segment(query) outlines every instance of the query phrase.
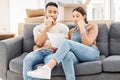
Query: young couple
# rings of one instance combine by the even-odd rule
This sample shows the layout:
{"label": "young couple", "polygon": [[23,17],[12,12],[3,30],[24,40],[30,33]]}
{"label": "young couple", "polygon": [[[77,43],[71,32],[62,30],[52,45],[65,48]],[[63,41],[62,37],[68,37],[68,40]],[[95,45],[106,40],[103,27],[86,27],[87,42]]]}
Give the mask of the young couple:
{"label": "young couple", "polygon": [[[24,80],[36,80],[51,79],[51,72],[54,67],[61,62],[65,74],[66,80],[75,80],[75,76],[74,65],[76,63],[90,61],[95,61],[99,59],[99,53],[100,53],[97,47],[96,46],[96,40],[98,33],[98,26],[95,24],[88,24],[87,20],[86,16],[87,17],[85,10],[81,7],[76,7],[78,8],[73,9],[72,13],[71,13],[73,17],[73,21],[76,26],[76,27],[70,30],[69,33],[68,32],[69,28],[65,25],[57,22],[56,21],[58,14],[58,8],[57,4],[53,2],[49,2],[46,6],[46,22],[35,27],[33,32],[34,34],[34,40],[36,45],[34,47],[34,51],[28,54],[25,58],[23,62],[23,74]],[[50,42],[47,36],[47,32],[56,33],[62,33],[66,36],[68,34],[68,39],[67,39],[62,43],[58,49],[54,47],[52,47]],[[44,66],[40,66],[35,70],[33,70],[33,67],[38,64],[43,63],[44,61],[45,65]]]}

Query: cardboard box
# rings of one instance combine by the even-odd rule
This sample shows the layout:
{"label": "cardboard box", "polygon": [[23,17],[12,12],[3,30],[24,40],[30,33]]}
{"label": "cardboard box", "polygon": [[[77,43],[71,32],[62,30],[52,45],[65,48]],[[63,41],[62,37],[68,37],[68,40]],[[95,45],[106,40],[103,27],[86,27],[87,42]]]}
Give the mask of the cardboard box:
{"label": "cardboard box", "polygon": [[24,25],[26,23],[18,23],[18,35],[23,35],[23,31]]}
{"label": "cardboard box", "polygon": [[21,35],[23,35],[24,27],[25,24],[39,24],[37,23],[18,23],[18,33],[19,37]]}
{"label": "cardboard box", "polygon": [[82,4],[64,4],[60,5],[60,10],[59,8],[60,12],[63,12],[59,14],[60,16],[59,21],[68,22],[72,21],[70,22],[72,22],[73,19],[72,14],[73,9],[79,6],[83,7],[86,11],[87,10],[87,6]]}
{"label": "cardboard box", "polygon": [[29,18],[25,18],[25,23],[43,23],[44,21],[44,16],[40,16],[42,17],[35,17]]}

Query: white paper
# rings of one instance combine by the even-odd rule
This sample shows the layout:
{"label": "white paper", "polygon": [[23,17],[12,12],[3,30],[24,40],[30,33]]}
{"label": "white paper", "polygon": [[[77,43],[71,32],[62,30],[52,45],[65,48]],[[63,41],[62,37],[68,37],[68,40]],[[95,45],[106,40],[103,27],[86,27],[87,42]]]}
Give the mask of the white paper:
{"label": "white paper", "polygon": [[58,48],[62,43],[65,39],[65,36],[63,34],[59,33],[47,33],[49,39],[53,47],[54,47]]}

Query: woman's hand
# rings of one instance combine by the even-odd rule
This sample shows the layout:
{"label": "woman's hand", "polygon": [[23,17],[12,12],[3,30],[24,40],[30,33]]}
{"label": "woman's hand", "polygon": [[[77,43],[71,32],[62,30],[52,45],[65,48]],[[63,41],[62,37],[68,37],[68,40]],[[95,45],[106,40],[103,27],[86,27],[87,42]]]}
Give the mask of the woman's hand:
{"label": "woman's hand", "polygon": [[84,20],[82,19],[78,21],[78,25],[80,30],[83,30],[86,24]]}

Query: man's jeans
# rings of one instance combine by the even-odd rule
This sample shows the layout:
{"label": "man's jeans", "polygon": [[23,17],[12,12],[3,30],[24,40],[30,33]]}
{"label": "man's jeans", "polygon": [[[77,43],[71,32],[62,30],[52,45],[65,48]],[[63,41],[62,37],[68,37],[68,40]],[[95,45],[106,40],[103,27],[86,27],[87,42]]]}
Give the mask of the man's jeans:
{"label": "man's jeans", "polygon": [[31,52],[24,58],[23,63],[23,76],[24,80],[44,80],[42,79],[33,78],[28,76],[27,77],[27,72],[30,71],[32,71],[33,70],[35,65],[42,63],[43,63],[43,61],[45,57],[46,56],[53,53],[51,52],[53,51],[51,51],[47,49],[44,49],[40,50]]}
{"label": "man's jeans", "polygon": [[[78,63],[78,61],[81,62],[81,61],[83,62],[90,61],[94,61],[99,59],[99,51],[97,47],[95,46],[87,46],[77,42],[70,40],[66,40],[61,44],[60,48],[58,48],[57,52],[54,54],[52,58],[56,59],[58,63],[62,62],[63,69],[66,77],[66,80],[75,80],[75,75],[74,68],[73,64],[76,63]],[[48,54],[47,58],[49,56]]]}
{"label": "man's jeans", "polygon": [[[28,71],[29,71],[33,70],[34,66],[38,64],[43,63],[43,59],[45,64],[46,63],[52,58],[54,57],[52,56],[56,53],[52,53],[50,50],[44,49],[45,50],[35,51],[34,51],[28,54],[25,58],[23,62],[23,74],[24,80],[42,80],[44,79],[33,78],[26,75]],[[64,64],[63,69],[65,71],[65,75],[66,73],[68,77],[67,76],[68,79],[67,80],[73,79],[74,80],[75,77],[70,75],[73,73],[69,74],[71,71],[71,70],[74,71],[74,70],[73,66],[74,68],[73,64],[76,63],[78,63],[78,60],[75,55],[71,52],[68,53],[70,54],[67,54],[63,62],[62,63],[63,66]],[[69,65],[73,65],[71,66],[68,68]],[[46,55],[46,59],[45,57]],[[70,68],[71,67],[73,68]],[[74,76],[74,73],[73,74]]]}

